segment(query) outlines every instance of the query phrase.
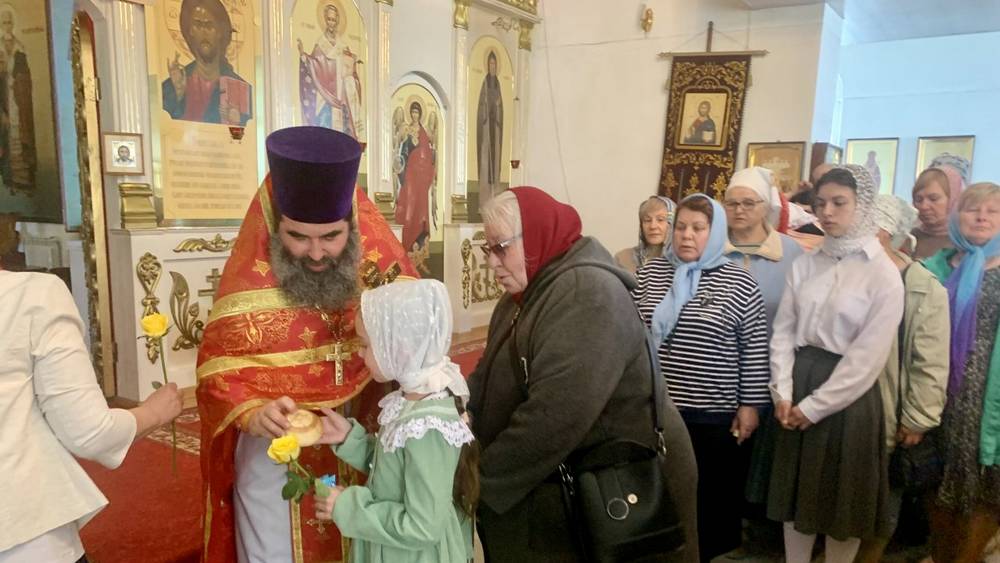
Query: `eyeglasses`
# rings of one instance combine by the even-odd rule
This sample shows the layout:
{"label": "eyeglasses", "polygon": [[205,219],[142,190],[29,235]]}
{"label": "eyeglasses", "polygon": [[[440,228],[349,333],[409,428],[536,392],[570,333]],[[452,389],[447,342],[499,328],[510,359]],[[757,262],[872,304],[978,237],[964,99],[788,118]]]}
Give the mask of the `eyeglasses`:
{"label": "eyeglasses", "polygon": [[730,211],[734,211],[738,209],[742,209],[748,211],[753,209],[759,204],[763,202],[763,200],[747,200],[739,201],[731,200],[723,202],[723,206]]}
{"label": "eyeglasses", "polygon": [[487,243],[483,243],[480,247],[485,257],[488,259],[491,253],[496,255],[501,260],[505,257],[507,248],[514,242],[522,237],[522,234],[519,234],[506,240],[501,241],[495,244],[491,245]]}

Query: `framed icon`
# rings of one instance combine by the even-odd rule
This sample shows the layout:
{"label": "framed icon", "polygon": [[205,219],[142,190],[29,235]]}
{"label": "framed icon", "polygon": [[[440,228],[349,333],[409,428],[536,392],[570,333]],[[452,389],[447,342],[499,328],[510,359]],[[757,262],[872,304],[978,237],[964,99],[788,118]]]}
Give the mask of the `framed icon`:
{"label": "framed icon", "polygon": [[114,175],[142,175],[144,172],[142,144],[142,138],[141,134],[121,133],[104,133],[102,146],[103,156],[103,170],[105,174]]}
{"label": "framed icon", "polygon": [[871,175],[878,189],[878,194],[892,194],[894,189],[899,138],[873,138],[871,139],[849,139],[846,144],[846,156],[845,163],[860,165],[866,168]]}

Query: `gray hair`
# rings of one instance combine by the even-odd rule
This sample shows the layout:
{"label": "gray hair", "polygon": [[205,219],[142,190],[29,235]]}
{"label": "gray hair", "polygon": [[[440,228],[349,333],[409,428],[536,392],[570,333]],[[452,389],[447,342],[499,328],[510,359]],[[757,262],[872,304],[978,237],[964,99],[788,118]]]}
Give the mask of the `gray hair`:
{"label": "gray hair", "polygon": [[520,207],[516,195],[507,189],[484,204],[481,210],[484,224],[510,231],[510,236],[517,236],[522,230]]}
{"label": "gray hair", "polygon": [[980,182],[970,186],[959,196],[956,208],[959,212],[979,204],[988,199],[1000,196],[1000,186],[991,182]]}

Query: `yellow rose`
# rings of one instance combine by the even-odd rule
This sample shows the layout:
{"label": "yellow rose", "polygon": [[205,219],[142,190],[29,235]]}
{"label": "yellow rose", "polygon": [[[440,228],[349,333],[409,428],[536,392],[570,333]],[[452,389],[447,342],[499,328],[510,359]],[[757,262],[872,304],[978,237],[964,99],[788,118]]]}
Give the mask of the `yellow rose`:
{"label": "yellow rose", "polygon": [[292,434],[273,439],[267,451],[268,456],[277,463],[283,464],[287,464],[297,459],[300,454],[300,446],[296,436]]}
{"label": "yellow rose", "polygon": [[166,316],[159,313],[155,313],[146,316],[141,319],[141,327],[146,337],[151,338],[160,338],[164,336],[168,329],[168,320]]}

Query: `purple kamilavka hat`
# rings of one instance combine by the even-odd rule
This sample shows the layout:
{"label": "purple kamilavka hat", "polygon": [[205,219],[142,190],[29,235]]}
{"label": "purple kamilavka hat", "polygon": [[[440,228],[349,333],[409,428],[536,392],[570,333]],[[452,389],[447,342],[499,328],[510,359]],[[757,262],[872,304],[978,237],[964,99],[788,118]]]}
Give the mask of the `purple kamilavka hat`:
{"label": "purple kamilavka hat", "polygon": [[362,150],[360,144],[350,136],[327,128],[310,126],[283,128],[273,132],[266,138],[266,148],[272,185],[277,206],[282,215],[299,222],[318,224],[335,222],[348,217],[351,212],[354,192]]}

